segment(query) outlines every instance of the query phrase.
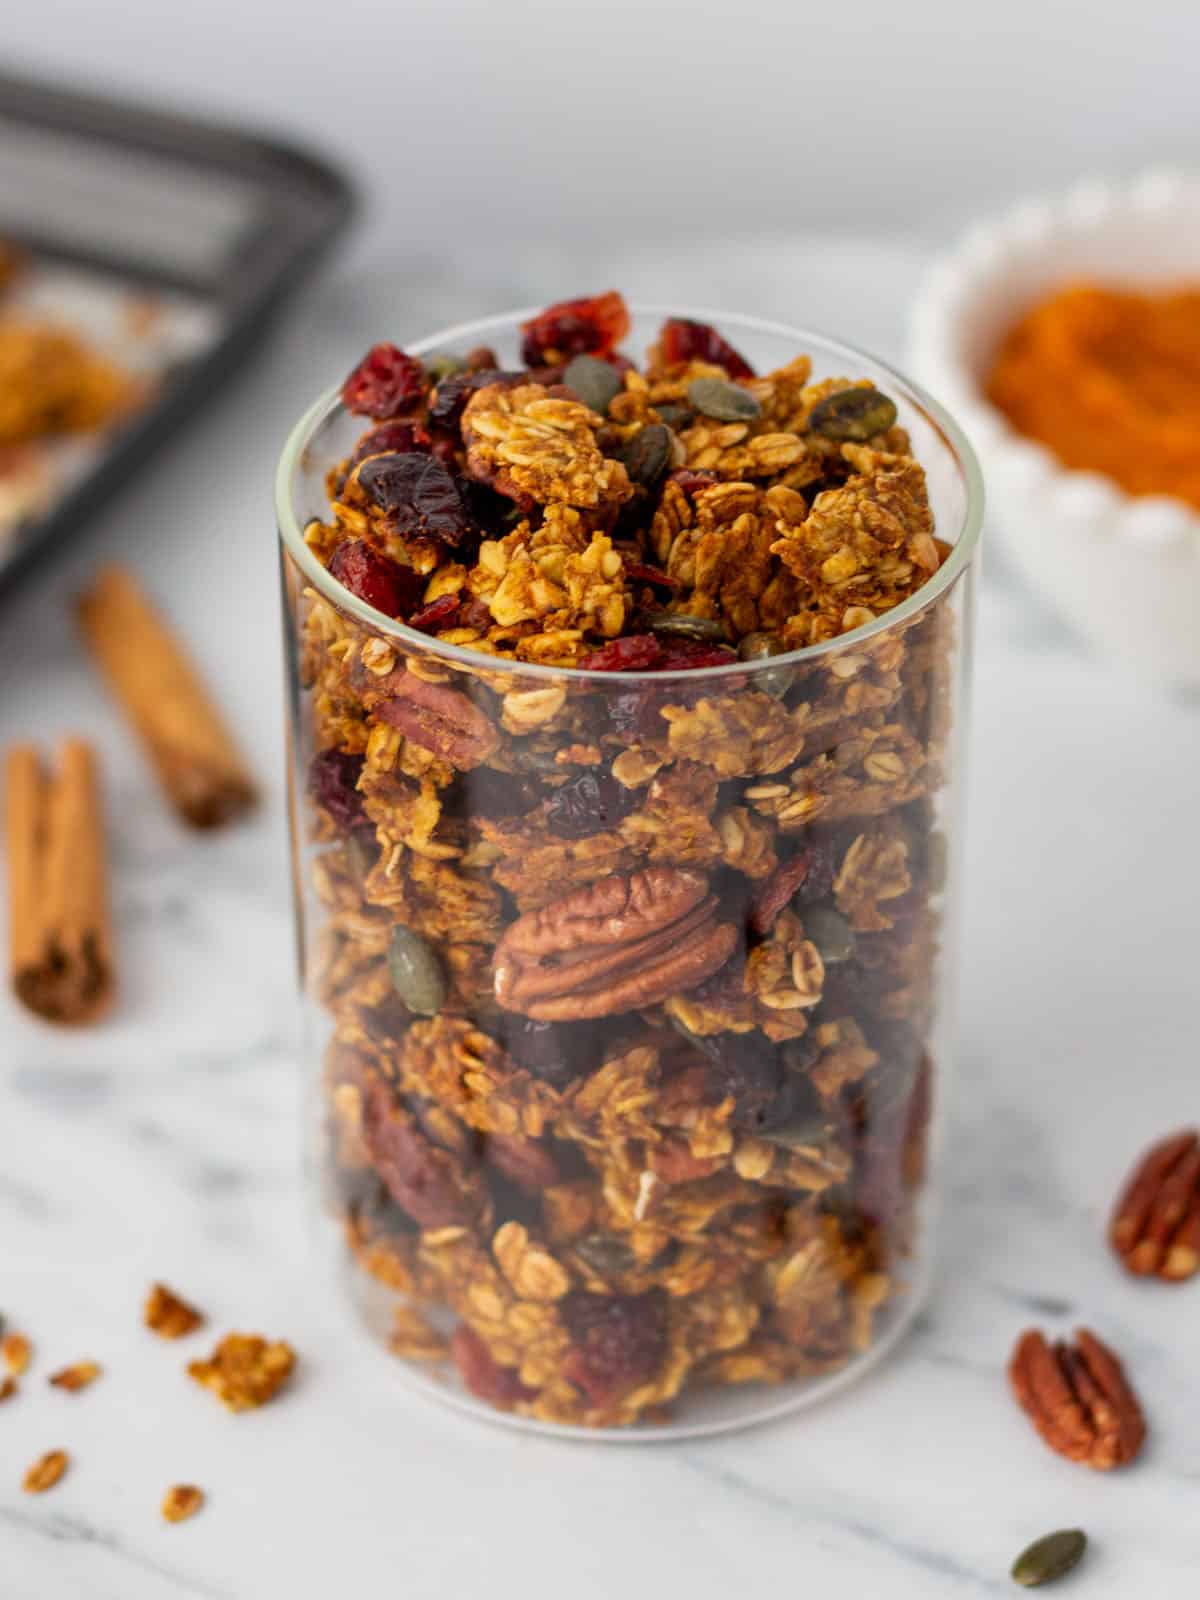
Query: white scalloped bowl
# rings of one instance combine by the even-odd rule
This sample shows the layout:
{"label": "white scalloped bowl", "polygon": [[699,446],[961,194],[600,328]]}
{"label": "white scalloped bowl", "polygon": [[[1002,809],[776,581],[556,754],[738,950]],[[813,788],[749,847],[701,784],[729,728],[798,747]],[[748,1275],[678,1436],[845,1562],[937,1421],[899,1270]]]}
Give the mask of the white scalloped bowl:
{"label": "white scalloped bowl", "polygon": [[1124,185],[1085,183],[1058,200],[1024,203],[992,223],[978,224],[927,275],[913,309],[909,365],[919,380],[956,415],[973,441],[984,466],[990,517],[1027,580],[1103,653],[1171,685],[1200,689],[1200,514],[1181,501],[1164,496],[1130,496],[1106,476],[1066,469],[1044,448],[1017,433],[981,393],[983,375],[1002,336],[1030,304],[1074,277],[1135,284],[1200,283],[1200,177],[1153,172]]}

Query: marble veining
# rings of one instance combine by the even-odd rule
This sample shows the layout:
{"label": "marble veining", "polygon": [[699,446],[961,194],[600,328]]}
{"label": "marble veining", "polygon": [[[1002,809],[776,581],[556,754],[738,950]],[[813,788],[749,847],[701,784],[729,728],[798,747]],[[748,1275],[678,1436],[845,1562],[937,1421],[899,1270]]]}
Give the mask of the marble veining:
{"label": "marble veining", "polygon": [[[1146,1140],[1196,1117],[1194,1008],[1197,919],[1192,844],[1200,801],[1196,712],[1087,658],[991,552],[981,611],[970,791],[960,1066],[945,1157],[946,1194],[938,1275],[930,1302],[898,1353],[854,1388],[800,1418],[723,1439],[653,1447],[572,1445],[485,1426],[418,1398],[350,1324],[312,1250],[299,1172],[299,1076],[282,788],[281,681],[269,488],[274,453],[300,405],[377,335],[408,336],[439,322],[593,282],[592,265],[549,247],[508,263],[349,268],[311,293],[253,371],[100,520],[92,539],[33,580],[3,612],[0,738],[88,731],[103,750],[116,864],[123,1002],[105,1026],[76,1035],[42,1028],[0,997],[0,1310],[35,1338],[38,1366],[0,1416],[0,1597],[4,1600],[316,1600],[354,1587],[421,1600],[512,1592],[534,1600],[783,1592],[840,1600],[924,1600],[1014,1593],[1006,1572],[1017,1549],[1052,1526],[1083,1525],[1094,1544],[1070,1591],[1095,1600],[1185,1600],[1199,1567],[1200,1287],[1141,1286],[1123,1277],[1103,1247],[1104,1216],[1127,1162]],[[267,805],[252,824],[213,839],[187,838],[167,813],[72,641],[68,599],[101,555],[129,558],[179,618],[263,776]],[[898,356],[904,304],[925,257],[913,241],[809,240],[633,254],[602,275],[636,293],[735,305],[843,332]],[[1047,1454],[1009,1400],[1002,1373],[1015,1334],[1033,1320],[1057,1331],[1085,1320],[1126,1352],[1153,1425],[1143,1462],[1103,1479]],[[194,1347],[162,1344],[140,1328],[140,1300],[151,1277],[163,1277],[210,1311],[214,1329],[256,1328],[294,1341],[303,1367],[285,1404],[230,1418],[180,1371]],[[72,1472],[42,1500],[19,1491],[26,1464],[57,1445],[72,1452]],[[211,1500],[194,1522],[167,1528],[157,1506],[172,1481],[199,1482]],[[76,1397],[46,1388],[46,1372],[87,1355],[105,1364],[104,1379]]]}

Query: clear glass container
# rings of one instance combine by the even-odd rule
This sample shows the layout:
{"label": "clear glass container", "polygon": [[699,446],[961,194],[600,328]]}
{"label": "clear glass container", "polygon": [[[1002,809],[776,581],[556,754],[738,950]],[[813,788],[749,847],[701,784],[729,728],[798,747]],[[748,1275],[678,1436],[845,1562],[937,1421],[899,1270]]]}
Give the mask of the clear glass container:
{"label": "clear glass container", "polygon": [[[306,1050],[308,1148],[324,1234],[337,1256],[354,1310],[392,1354],[396,1375],[481,1416],[590,1437],[649,1438],[714,1431],[776,1416],[821,1398],[875,1361],[913,1320],[929,1279],[938,1136],[948,1077],[962,751],[982,489],[974,455],[952,420],[914,386],[869,356],[816,335],[752,318],[637,307],[627,348],[641,354],[668,313],[713,320],[762,373],[809,353],[816,376],[868,377],[893,398],[927,476],[937,535],[954,549],[914,596],[856,631],[792,654],[693,671],[612,673],[517,665],[439,642],[382,615],[338,585],[305,542],[305,526],[328,516],[326,478],[364,429],[331,391],[306,412],[286,444],[277,483],[290,692],[290,805]],[[448,329],[408,348],[420,356],[488,345],[515,367],[524,312]],[[429,751],[455,769],[427,810]],[[358,783],[365,750],[370,795],[327,793],[328,778]]]}

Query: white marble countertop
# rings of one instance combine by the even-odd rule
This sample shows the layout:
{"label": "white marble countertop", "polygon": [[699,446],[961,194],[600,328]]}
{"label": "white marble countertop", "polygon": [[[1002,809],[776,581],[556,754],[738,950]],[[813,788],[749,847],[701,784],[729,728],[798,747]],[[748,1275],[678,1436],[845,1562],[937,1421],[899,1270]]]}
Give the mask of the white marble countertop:
{"label": "white marble countertop", "polygon": [[[1200,1557],[1200,1287],[1139,1286],[1119,1274],[1101,1240],[1113,1188],[1144,1141],[1196,1117],[1194,834],[1200,801],[1196,713],[1087,659],[994,560],[981,611],[972,759],[960,1073],[947,1164],[949,1200],[936,1292],[917,1329],[887,1364],[844,1395],[795,1420],[703,1443],[618,1447],[550,1442],[475,1423],[410,1394],[385,1358],[349,1327],[310,1251],[299,1181],[290,912],[283,838],[281,695],[270,490],[274,453],[299,407],[372,337],[408,335],[453,317],[592,283],[595,271],[548,250],[510,271],[441,272],[433,262],[336,278],[310,294],[254,370],[101,519],[94,537],[4,608],[0,634],[0,739],[85,730],[104,750],[114,846],[123,999],[111,1021],[79,1035],[42,1028],[0,997],[0,1310],[36,1340],[37,1370],[0,1416],[0,1593],[4,1600],[277,1600],[363,1591],[417,1599],[508,1592],[539,1600],[783,1592],[840,1600],[920,1600],[1016,1592],[1005,1574],[1017,1549],[1052,1526],[1085,1526],[1094,1548],[1063,1591],[1106,1600],[1179,1600],[1194,1593]],[[193,643],[266,781],[269,801],[257,821],[209,840],[187,836],[165,812],[128,736],[89,677],[72,636],[66,601],[99,558],[117,553],[135,563]],[[635,293],[743,306],[842,331],[898,355],[903,303],[923,259],[919,248],[827,242],[635,259],[600,274]],[[1152,1443],[1135,1469],[1103,1479],[1049,1455],[1008,1399],[1002,1367],[1017,1330],[1090,1323],[1126,1354],[1152,1419]],[[155,1276],[198,1300],[215,1322],[287,1336],[302,1353],[302,1373],[285,1403],[233,1419],[180,1374],[187,1353],[140,1328],[140,1298]],[[56,1445],[73,1453],[69,1478],[41,1500],[18,1488],[27,1462]],[[211,1501],[194,1522],[168,1528],[157,1514],[166,1484],[199,1482]],[[48,1390],[45,1373],[84,1355],[105,1363],[105,1378],[83,1396]]]}

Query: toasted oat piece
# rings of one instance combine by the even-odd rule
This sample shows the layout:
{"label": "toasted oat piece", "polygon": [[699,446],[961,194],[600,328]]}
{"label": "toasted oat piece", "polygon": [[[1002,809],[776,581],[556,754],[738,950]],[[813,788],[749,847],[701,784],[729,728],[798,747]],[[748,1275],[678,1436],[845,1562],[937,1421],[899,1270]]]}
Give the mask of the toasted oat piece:
{"label": "toasted oat piece", "polygon": [[206,1497],[203,1490],[192,1484],[175,1484],[168,1489],[162,1501],[161,1513],[166,1522],[177,1523],[189,1519],[203,1507]]}
{"label": "toasted oat piece", "polygon": [[258,1335],[230,1333],[221,1340],[208,1360],[190,1362],[187,1371],[196,1381],[212,1391],[229,1410],[239,1412],[255,1408],[272,1400],[291,1375],[296,1361],[295,1353],[285,1341],[271,1342]]}
{"label": "toasted oat piece", "polygon": [[177,1339],[186,1336],[202,1326],[206,1319],[203,1313],[161,1282],[157,1282],[152,1285],[145,1302],[143,1319],[146,1326],[165,1339]]}
{"label": "toasted oat piece", "polygon": [[50,1376],[48,1381],[51,1385],[69,1392],[76,1392],[87,1387],[101,1375],[102,1367],[94,1361],[84,1360],[61,1369]]}
{"label": "toasted oat piece", "polygon": [[57,1449],[46,1453],[30,1466],[23,1479],[22,1487],[26,1493],[43,1493],[57,1484],[66,1473],[69,1463],[69,1457],[66,1451]]}
{"label": "toasted oat piece", "polygon": [[0,1343],[0,1356],[11,1375],[18,1376],[25,1372],[29,1366],[32,1354],[32,1346],[28,1337],[18,1332],[12,1332],[4,1336]]}

